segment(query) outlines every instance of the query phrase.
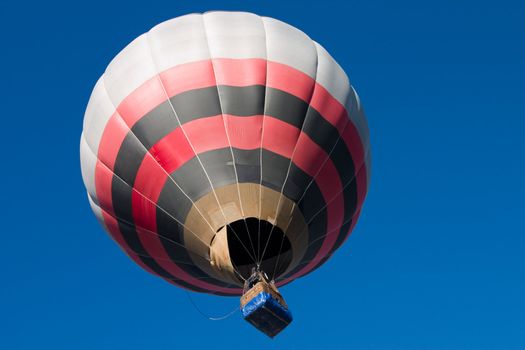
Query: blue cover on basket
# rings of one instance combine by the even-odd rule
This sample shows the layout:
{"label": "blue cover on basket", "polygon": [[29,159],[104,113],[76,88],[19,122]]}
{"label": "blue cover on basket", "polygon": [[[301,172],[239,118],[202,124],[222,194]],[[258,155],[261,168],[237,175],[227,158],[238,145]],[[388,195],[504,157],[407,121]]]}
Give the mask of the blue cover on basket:
{"label": "blue cover on basket", "polygon": [[264,292],[258,294],[242,307],[241,311],[244,319],[272,338],[285,328],[293,319],[291,312],[271,296],[271,294]]}

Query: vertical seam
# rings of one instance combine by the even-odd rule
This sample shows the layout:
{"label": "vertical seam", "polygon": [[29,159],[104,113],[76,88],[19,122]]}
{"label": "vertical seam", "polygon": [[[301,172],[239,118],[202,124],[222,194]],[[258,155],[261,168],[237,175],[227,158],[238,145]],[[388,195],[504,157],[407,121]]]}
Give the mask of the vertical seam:
{"label": "vertical seam", "polygon": [[[237,170],[235,158],[228,130],[224,116],[224,110],[222,104],[220,88],[218,84],[214,61],[214,57],[212,57],[211,47],[209,42],[208,35],[208,30],[206,24],[206,14],[202,14],[202,19],[208,51],[214,77],[215,84],[217,91],[221,113],[221,117],[230,150],[236,182],[237,190],[241,212],[242,217],[246,228],[246,233],[249,239],[253,254],[252,258],[255,262],[255,251],[251,237],[246,220],[246,218],[243,207]],[[237,237],[237,235],[231,226],[230,227]]]}
{"label": "vertical seam", "polygon": [[[314,95],[316,87],[316,83],[317,73],[319,65],[319,56],[317,48],[313,41],[310,38],[310,43],[311,43],[316,52],[316,60],[315,75],[313,78],[313,85],[311,94],[308,103],[308,105],[305,116],[302,123],[300,132],[297,139],[292,152],[289,163],[286,175],[280,193],[278,202],[276,206],[275,212],[275,216],[277,217],[279,209],[280,204],[283,196],[283,192],[289,177],[290,172],[293,161],[294,156],[297,149],[297,145],[306,124],[307,119],[309,112],[311,108],[311,101]],[[267,248],[270,241],[273,230],[275,226],[272,226],[270,233],[266,242],[265,247],[263,251],[263,255],[261,258],[261,263]],[[285,231],[282,237],[283,242],[286,235]],[[281,249],[282,247],[282,241],[281,243]]]}
{"label": "vertical seam", "polygon": [[260,242],[261,226],[262,204],[262,193],[263,171],[263,157],[264,129],[266,117],[266,108],[268,88],[268,38],[265,19],[264,17],[260,17],[263,26],[265,37],[265,66],[266,70],[265,77],[265,89],[262,120],[261,132],[260,136],[261,142],[259,150],[259,168],[260,178],[258,190],[259,190],[259,203],[258,226],[258,242],[257,246],[258,250],[257,257],[257,270],[260,266],[261,259],[260,254],[261,240]]}

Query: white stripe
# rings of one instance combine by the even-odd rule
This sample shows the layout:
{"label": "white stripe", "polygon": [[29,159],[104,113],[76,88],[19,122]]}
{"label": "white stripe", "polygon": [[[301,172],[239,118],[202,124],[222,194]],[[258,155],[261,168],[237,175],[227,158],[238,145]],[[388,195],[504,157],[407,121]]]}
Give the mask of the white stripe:
{"label": "white stripe", "polygon": [[359,96],[355,90],[352,85],[352,89],[354,94],[354,107],[349,106],[351,113],[350,114],[350,118],[354,123],[359,132],[363,142],[365,146],[369,144],[369,131],[367,122],[364,111]]}
{"label": "white stripe", "polygon": [[95,180],[95,171],[97,159],[93,154],[85,140],[84,134],[81,135],[80,149],[81,171],[82,176],[86,189],[88,193],[94,200],[98,202],[96,193]]}
{"label": "white stripe", "polygon": [[109,99],[104,87],[104,82],[101,77],[97,82],[94,88],[87,106],[84,118],[83,132],[84,136],[94,152],[98,155],[98,148],[105,127],[109,119],[115,111],[115,107]]}
{"label": "white stripe", "polygon": [[350,83],[348,78],[344,71],[323,47],[314,41],[314,43],[318,52],[318,67],[316,79],[318,83],[322,86],[340,103],[344,106],[348,98]]}
{"label": "white stripe", "polygon": [[[365,164],[367,168],[367,178],[371,177],[370,176],[370,168],[371,162],[369,132],[368,126],[365,114],[360,101],[359,97],[357,93],[353,87],[351,87],[351,91],[350,98],[348,102],[346,107],[349,117],[356,128],[360,137],[364,152],[365,152]],[[368,186],[369,181],[367,181]]]}
{"label": "white stripe", "polygon": [[302,72],[315,79],[316,73],[317,52],[314,45],[312,45],[312,40],[305,34],[299,30],[283,22],[267,17],[262,18],[265,28],[266,34],[267,56],[268,60],[284,64],[294,68]]}
{"label": "white stripe", "polygon": [[366,167],[367,175],[367,189],[369,188],[371,179],[372,167],[371,155],[370,146],[367,151],[368,151],[366,157],[365,163],[367,168]]}
{"label": "white stripe", "polygon": [[121,103],[124,98],[149,79],[157,74],[155,67],[152,62],[145,34],[142,34],[131,43],[114,58],[107,68],[103,76],[105,87],[111,101],[117,106]]}
{"label": "white stripe", "polygon": [[210,58],[208,47],[206,41],[206,34],[202,22],[202,15],[198,14],[192,14],[166,21],[156,26],[149,31],[148,36],[151,52],[155,59],[155,63],[160,73],[175,66],[191,62],[205,60]]}
{"label": "white stripe", "polygon": [[208,12],[203,15],[205,22],[208,41],[212,58],[233,58],[237,59],[250,58],[266,59],[266,44],[265,31],[259,16],[250,13],[240,12]]}

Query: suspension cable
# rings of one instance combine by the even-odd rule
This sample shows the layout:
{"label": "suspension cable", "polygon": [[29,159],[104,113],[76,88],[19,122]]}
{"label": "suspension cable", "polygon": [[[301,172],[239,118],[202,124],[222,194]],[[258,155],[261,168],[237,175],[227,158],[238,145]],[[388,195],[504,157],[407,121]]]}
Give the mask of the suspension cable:
{"label": "suspension cable", "polygon": [[219,321],[224,320],[230,317],[240,309],[236,306],[233,310],[221,316],[210,316],[201,310],[197,305],[191,296],[191,294],[187,291],[185,291],[188,298],[190,302],[195,309],[200,314],[205,318],[212,321]]}

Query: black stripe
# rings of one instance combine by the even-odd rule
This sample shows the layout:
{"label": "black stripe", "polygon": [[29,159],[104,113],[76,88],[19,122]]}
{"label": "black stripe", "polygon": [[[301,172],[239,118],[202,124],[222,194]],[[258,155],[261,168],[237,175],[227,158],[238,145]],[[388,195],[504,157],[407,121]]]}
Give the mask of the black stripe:
{"label": "black stripe", "polygon": [[184,124],[190,121],[197,119],[221,114],[221,106],[217,89],[217,86],[204,88],[187,91],[170,98],[172,104],[181,123]]}
{"label": "black stripe", "polygon": [[261,183],[261,173],[260,169],[261,159],[261,154],[260,149],[255,152],[251,152],[234,148],[231,148],[235,156],[235,164],[237,171],[239,183]]}
{"label": "black stripe", "polygon": [[354,219],[348,219],[348,221],[345,220],[345,224],[343,224],[341,230],[340,229],[341,234],[338,237],[334,246],[330,252],[329,255],[330,255],[341,246],[349,232],[349,230],[352,224]]}
{"label": "black stripe", "polygon": [[225,114],[230,114],[240,116],[260,115],[264,114],[265,104],[271,104],[270,96],[266,97],[266,87],[261,85],[256,85],[244,87],[237,87],[221,85],[218,87],[220,95],[220,100],[222,108]]}
{"label": "black stripe", "polygon": [[308,103],[293,95],[280,90],[268,87],[267,90],[267,101],[264,113],[266,115],[274,117],[294,126],[300,130],[304,122],[308,112]]}
{"label": "black stripe", "polygon": [[143,160],[146,155],[147,151],[138,139],[132,133],[128,133],[124,139],[117,155],[113,170],[116,176],[120,177],[122,179],[128,184],[134,184],[137,173]]}
{"label": "black stripe", "polygon": [[155,144],[171,132],[180,126],[171,106],[169,101],[165,101],[145,115],[135,123],[131,130],[132,133],[144,144],[145,148],[149,150]]}

